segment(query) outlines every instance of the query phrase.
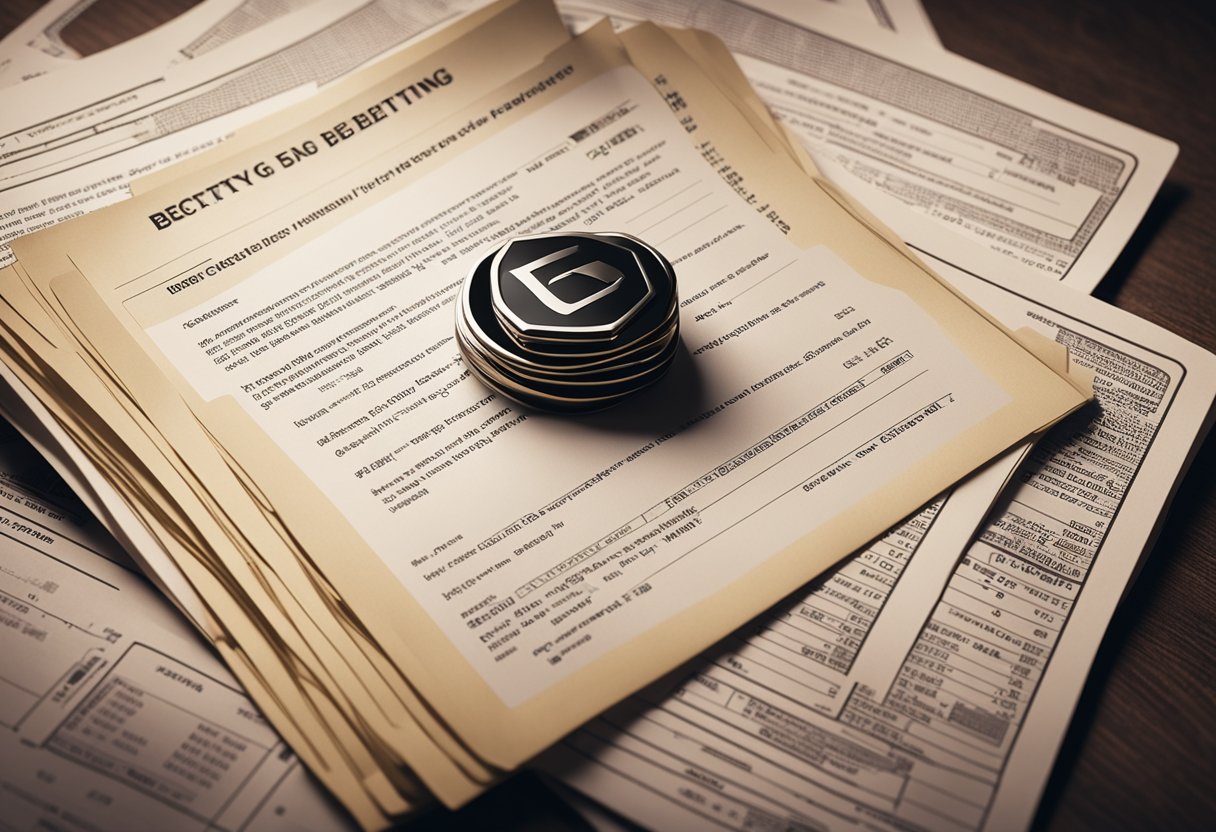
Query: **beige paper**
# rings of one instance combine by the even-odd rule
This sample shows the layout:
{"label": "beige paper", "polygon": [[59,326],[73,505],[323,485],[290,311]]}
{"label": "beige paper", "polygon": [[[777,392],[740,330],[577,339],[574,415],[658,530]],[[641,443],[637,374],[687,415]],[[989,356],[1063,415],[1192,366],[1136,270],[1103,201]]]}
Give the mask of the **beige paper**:
{"label": "beige paper", "polygon": [[[149,216],[169,204],[165,196],[190,191],[191,183],[215,182],[214,171],[200,171],[107,212],[17,245],[18,255],[48,302],[91,339],[90,348],[146,407],[156,398],[158,418],[191,419],[166,393],[182,395],[278,513],[354,615],[440,717],[479,757],[503,769],[513,767],[594,713],[683,660],[915,508],[985,460],[1079,405],[1083,397],[931,276],[861,223],[751,129],[738,130],[738,111],[657,28],[640,27],[624,36],[630,54],[652,80],[662,75],[661,92],[677,92],[694,127],[690,141],[710,143],[724,161],[716,174],[737,173],[799,249],[824,248],[850,269],[874,283],[893,287],[936,321],[943,334],[1009,401],[944,443],[938,452],[728,584],[514,707],[507,707],[437,626],[307,478],[282,475],[289,463],[240,408],[235,416],[203,401],[184,377],[160,355],[143,329],[198,304],[198,297],[184,290],[163,300],[146,291],[189,271],[197,250],[230,233],[260,237],[294,212],[293,201],[339,194],[338,183],[365,182],[393,143],[373,130],[333,155],[324,170],[334,184],[292,174],[290,165],[241,195],[240,211],[201,211],[161,233],[153,230]],[[628,65],[627,54],[603,28],[556,54],[522,83],[553,77],[568,65],[575,71],[559,91],[566,94]],[[235,479],[221,489],[212,480],[226,464],[208,442],[186,446],[178,440],[169,442],[229,511],[243,513],[237,503],[249,496]],[[467,154],[549,102],[539,93],[457,147]],[[335,226],[345,213],[340,207],[271,245],[284,256]],[[231,289],[266,265],[266,256],[233,262],[206,283],[210,293]],[[419,145],[456,128],[470,115],[464,113],[416,137]],[[365,212],[392,194],[379,183],[360,199]],[[69,254],[91,289],[78,278],[57,279]],[[264,148],[257,147],[220,165],[264,158]],[[105,340],[108,317],[131,337]],[[421,159],[415,170],[429,174],[443,158]],[[487,99],[500,102],[521,87],[515,83]],[[418,172],[395,177],[392,188],[409,185]],[[285,138],[289,147],[310,128],[309,124]],[[238,432],[255,447],[236,451]]]}

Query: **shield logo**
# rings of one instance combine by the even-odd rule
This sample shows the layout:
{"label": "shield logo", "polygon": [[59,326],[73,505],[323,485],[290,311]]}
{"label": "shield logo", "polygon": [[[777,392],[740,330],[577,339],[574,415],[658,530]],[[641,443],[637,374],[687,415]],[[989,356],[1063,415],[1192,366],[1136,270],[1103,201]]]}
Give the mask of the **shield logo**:
{"label": "shield logo", "polygon": [[604,235],[564,233],[526,236],[513,239],[496,254],[492,263],[490,284],[495,311],[521,339],[591,340],[612,339],[643,310],[655,295],[655,285],[636,252]]}

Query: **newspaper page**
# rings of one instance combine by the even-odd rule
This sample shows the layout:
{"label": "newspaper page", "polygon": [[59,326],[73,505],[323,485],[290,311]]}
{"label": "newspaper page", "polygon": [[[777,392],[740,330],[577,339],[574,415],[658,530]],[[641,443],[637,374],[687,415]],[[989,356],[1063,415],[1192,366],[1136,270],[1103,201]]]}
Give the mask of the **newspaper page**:
{"label": "newspaper page", "polygon": [[823,3],[793,4],[753,0],[746,6],[732,0],[707,0],[677,5],[650,0],[562,1],[564,15],[592,19],[604,14],[709,30],[725,41],[760,96],[818,162],[831,162],[857,181],[871,184],[973,243],[995,250],[1015,264],[1008,274],[1042,274],[1087,292],[1096,287],[1145,213],[1178,152],[1173,143],[1059,99],[962,58],[822,8]]}
{"label": "newspaper page", "polygon": [[0,440],[0,640],[5,660],[0,676],[0,788],[6,796],[4,826],[19,829],[76,825],[111,832],[140,828],[172,829],[201,824],[216,829],[276,830],[299,829],[333,832],[352,828],[348,819],[308,774],[221,663],[175,611],[135,570],[127,557],[49,467],[13,429],[4,424]]}
{"label": "newspaper page", "polygon": [[[896,598],[907,583],[890,590],[883,572],[874,568],[873,547],[754,624],[669,689],[646,692],[570,737],[541,764],[606,805],[653,829],[699,826],[742,830],[773,822],[795,829],[1023,829],[1028,826],[1104,629],[1131,578],[1194,451],[1211,425],[1216,359],[1205,351],[1128,314],[1044,281],[1013,289],[999,257],[935,238],[944,232],[897,208],[881,215],[918,250],[954,250],[953,262],[932,258],[933,266],[1013,326],[1028,324],[1069,348],[1072,359],[1094,370],[1097,406],[1057,427],[1036,447],[941,587],[935,587],[908,646],[897,645],[886,679],[851,686],[831,709],[822,707],[821,679],[831,659],[854,660],[839,647],[839,634],[864,635],[897,604],[877,605],[875,599]],[[888,652],[887,642],[875,638],[861,649]]]}

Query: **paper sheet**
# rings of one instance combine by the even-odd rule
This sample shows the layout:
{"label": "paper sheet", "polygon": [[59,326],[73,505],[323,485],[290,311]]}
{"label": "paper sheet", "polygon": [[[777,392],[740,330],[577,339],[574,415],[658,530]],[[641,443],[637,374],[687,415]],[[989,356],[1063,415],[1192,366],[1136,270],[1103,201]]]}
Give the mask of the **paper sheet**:
{"label": "paper sheet", "polygon": [[[917,249],[953,251],[954,262],[932,259],[933,265],[982,300],[1011,326],[1026,322],[1068,347],[1072,358],[1096,372],[1099,412],[1077,416],[1048,435],[1021,470],[944,584],[919,588],[927,605],[912,628],[913,644],[897,650],[885,678],[849,689],[836,713],[815,709],[822,696],[810,682],[823,658],[816,650],[790,650],[789,627],[821,637],[834,622],[856,622],[873,586],[847,575],[844,593],[833,577],[740,636],[743,647],[713,654],[669,695],[653,690],[574,735],[542,765],[599,800],[650,828],[675,828],[711,822],[732,830],[778,821],[794,829],[901,828],[904,823],[936,829],[1023,829],[1028,825],[1105,627],[1147,546],[1192,455],[1210,426],[1216,386],[1216,357],[1112,307],[1041,281],[1013,292],[999,257],[936,237],[944,232],[894,206],[882,216]],[[918,594],[914,583],[899,582],[892,600],[903,590]],[[851,568],[867,569],[864,554]],[[864,646],[883,650],[882,638]]]}
{"label": "paper sheet", "polygon": [[5,793],[5,824],[17,829],[80,822],[96,829],[179,828],[202,822],[220,828],[259,830],[305,829],[326,832],[349,829],[350,822],[315,783],[220,662],[170,605],[136,572],[127,557],[30,446],[5,425],[0,450],[0,649],[5,657],[0,680],[0,787]]}
{"label": "paper sheet", "polygon": [[605,13],[712,31],[732,49],[758,93],[819,162],[830,163],[847,172],[849,180],[838,182],[848,193],[856,180],[874,185],[966,239],[998,251],[1016,265],[1007,274],[1043,274],[1088,292],[1097,285],[1143,216],[1178,152],[1175,144],[1067,102],[940,49],[822,10],[821,5],[752,0],[759,11],[728,0],[711,0],[679,5],[643,0],[561,3],[565,14],[591,16]]}
{"label": "paper sheet", "polygon": [[[808,13],[814,17],[824,13],[843,15],[868,25],[877,26],[896,33],[907,38],[915,39],[928,45],[940,46],[940,41],[920,0],[804,0]],[[570,21],[576,31],[581,30],[587,23],[584,10],[596,8],[598,4],[582,2],[561,5],[570,9]],[[746,0],[742,0],[742,5],[755,5]],[[703,24],[701,28],[713,28]]]}

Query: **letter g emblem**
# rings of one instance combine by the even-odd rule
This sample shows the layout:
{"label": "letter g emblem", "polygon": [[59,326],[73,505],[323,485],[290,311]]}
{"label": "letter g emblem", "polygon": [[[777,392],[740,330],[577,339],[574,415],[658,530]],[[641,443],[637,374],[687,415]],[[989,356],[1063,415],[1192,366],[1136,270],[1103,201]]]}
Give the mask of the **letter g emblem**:
{"label": "letter g emblem", "polygon": [[635,252],[606,235],[557,233],[516,238],[503,247],[494,258],[490,281],[495,313],[523,338],[555,339],[612,337],[643,309],[654,295],[655,287]]}
{"label": "letter g emblem", "polygon": [[[578,246],[572,246],[541,257],[520,267],[510,269],[510,273],[520,281],[540,302],[559,315],[570,316],[589,305],[611,294],[620,288],[624,275],[617,269],[601,261],[595,260],[559,273],[543,283],[536,276],[536,270],[551,263],[570,257],[578,252]],[[565,301],[555,295],[548,287],[566,278],[578,274],[584,275],[607,286],[575,302]]]}

